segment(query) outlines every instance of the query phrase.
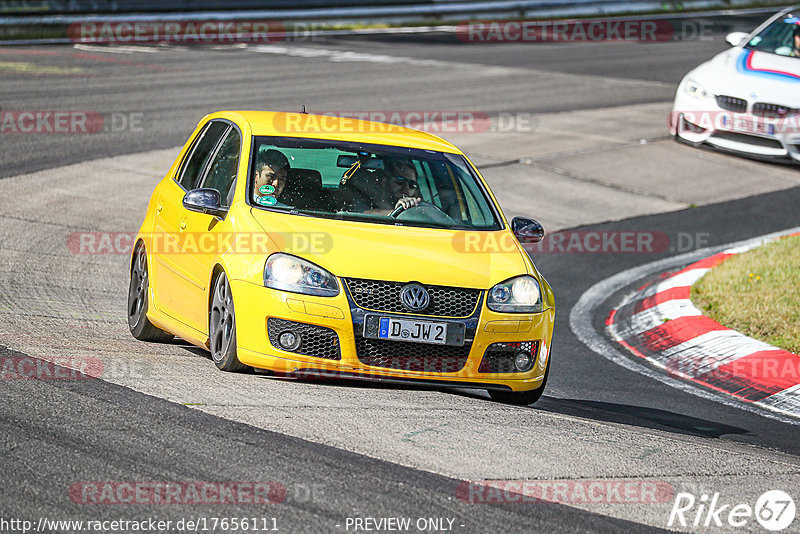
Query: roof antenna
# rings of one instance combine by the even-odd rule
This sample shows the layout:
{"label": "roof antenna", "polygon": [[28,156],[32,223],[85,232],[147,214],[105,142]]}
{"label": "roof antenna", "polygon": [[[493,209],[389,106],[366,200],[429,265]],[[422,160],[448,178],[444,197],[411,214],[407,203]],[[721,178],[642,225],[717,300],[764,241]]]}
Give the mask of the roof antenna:
{"label": "roof antenna", "polygon": [[303,114],[307,114],[305,105],[302,105],[302,109],[300,113]]}

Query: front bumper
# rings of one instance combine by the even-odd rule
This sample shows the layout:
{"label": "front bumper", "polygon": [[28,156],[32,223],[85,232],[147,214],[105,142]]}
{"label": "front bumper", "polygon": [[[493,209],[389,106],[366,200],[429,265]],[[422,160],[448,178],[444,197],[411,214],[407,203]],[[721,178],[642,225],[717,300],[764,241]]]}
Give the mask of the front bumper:
{"label": "front bumper", "polygon": [[[349,297],[346,287],[337,297],[316,297],[273,290],[247,281],[231,280],[231,288],[235,306],[238,353],[239,360],[246,365],[294,376],[313,378],[352,378],[421,383],[432,386],[477,387],[522,391],[538,388],[542,383],[549,359],[555,309],[551,308],[536,314],[505,314],[493,312],[487,308],[482,297],[471,318],[436,318],[397,313],[379,313],[389,317],[417,317],[428,320],[464,322],[470,346],[465,348],[466,360],[460,368],[444,365],[437,370],[430,370],[428,365],[421,371],[368,365],[360,360],[356,345],[362,342],[362,360],[364,356],[362,335],[364,315],[375,312],[360,309]],[[332,330],[338,339],[340,359],[332,359],[330,352],[324,357],[315,357],[281,349],[270,341],[267,325],[270,318],[296,322]],[[539,341],[535,362],[530,372],[488,373],[479,370],[487,348],[493,343]],[[435,353],[438,346],[415,343],[383,341],[392,344],[393,352],[405,344],[417,354]],[[437,356],[424,355],[414,360],[425,359],[428,363]]]}
{"label": "front bumper", "polygon": [[[746,156],[757,159],[793,163],[800,163],[800,116],[791,116],[785,119],[773,120],[747,112],[732,112],[719,107],[712,97],[699,101],[690,97],[681,95],[679,88],[669,120],[670,133],[678,140],[695,146],[706,145],[722,151]],[[753,105],[749,102],[748,109]]]}

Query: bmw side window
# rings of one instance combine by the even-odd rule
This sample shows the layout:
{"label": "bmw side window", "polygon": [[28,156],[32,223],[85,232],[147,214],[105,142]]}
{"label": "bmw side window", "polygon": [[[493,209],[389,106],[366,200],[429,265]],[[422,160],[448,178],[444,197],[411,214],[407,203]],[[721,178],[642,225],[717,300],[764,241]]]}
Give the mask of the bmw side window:
{"label": "bmw side window", "polygon": [[220,192],[222,206],[229,207],[238,171],[241,148],[241,137],[239,133],[235,128],[231,128],[217,152],[202,183],[202,187],[215,189]]}
{"label": "bmw side window", "polygon": [[178,175],[177,180],[184,189],[189,190],[197,188],[204,169],[206,166],[220,140],[229,127],[227,123],[219,121],[212,121],[200,135],[198,139],[190,150],[190,153]]}

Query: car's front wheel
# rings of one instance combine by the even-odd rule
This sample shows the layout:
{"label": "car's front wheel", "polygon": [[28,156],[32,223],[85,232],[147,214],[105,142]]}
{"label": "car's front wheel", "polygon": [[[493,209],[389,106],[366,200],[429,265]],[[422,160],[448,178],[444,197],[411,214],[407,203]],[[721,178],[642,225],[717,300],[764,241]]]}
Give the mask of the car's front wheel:
{"label": "car's front wheel", "polygon": [[131,333],[137,339],[142,341],[161,342],[171,341],[175,336],[154,326],[147,317],[149,282],[149,277],[146,250],[143,243],[138,243],[132,264],[128,300],[128,322]]}
{"label": "car's front wheel", "polygon": [[539,400],[544,392],[549,372],[550,364],[548,362],[544,377],[540,386],[537,389],[521,392],[490,390],[488,391],[491,398],[495,401],[510,404],[526,406],[533,404]]}
{"label": "car's front wheel", "polygon": [[213,361],[220,370],[234,372],[247,370],[249,367],[241,363],[237,356],[235,315],[232,295],[230,285],[225,272],[221,272],[216,279],[214,286],[211,307],[209,315],[209,327],[210,349]]}

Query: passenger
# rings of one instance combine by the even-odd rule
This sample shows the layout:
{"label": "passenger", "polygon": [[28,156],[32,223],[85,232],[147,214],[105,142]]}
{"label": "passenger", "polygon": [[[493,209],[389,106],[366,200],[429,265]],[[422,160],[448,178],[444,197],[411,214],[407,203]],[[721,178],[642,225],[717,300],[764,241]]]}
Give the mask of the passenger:
{"label": "passenger", "polygon": [[793,44],[792,51],[790,54],[791,57],[800,57],[800,25],[795,24],[794,28],[793,37]]}
{"label": "passenger", "polygon": [[256,160],[254,180],[254,197],[257,203],[261,205],[273,205],[277,204],[283,194],[290,169],[289,161],[285,155],[276,149],[270,149],[265,152],[258,154]]}

